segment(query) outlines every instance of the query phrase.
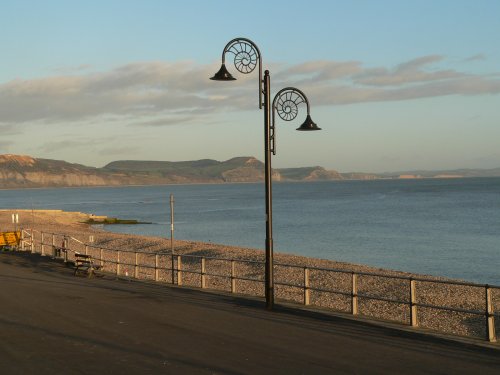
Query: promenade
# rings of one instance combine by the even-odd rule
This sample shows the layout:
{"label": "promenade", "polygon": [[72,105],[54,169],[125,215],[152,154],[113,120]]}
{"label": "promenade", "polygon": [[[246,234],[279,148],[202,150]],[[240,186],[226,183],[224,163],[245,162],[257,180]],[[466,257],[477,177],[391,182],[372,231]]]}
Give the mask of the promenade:
{"label": "promenade", "polygon": [[272,312],[265,310],[263,300],[157,284],[114,279],[110,276],[93,278],[74,277],[71,269],[47,257],[25,253],[0,253],[0,374],[298,374],[500,374],[500,350],[483,347],[327,315],[279,306]]}

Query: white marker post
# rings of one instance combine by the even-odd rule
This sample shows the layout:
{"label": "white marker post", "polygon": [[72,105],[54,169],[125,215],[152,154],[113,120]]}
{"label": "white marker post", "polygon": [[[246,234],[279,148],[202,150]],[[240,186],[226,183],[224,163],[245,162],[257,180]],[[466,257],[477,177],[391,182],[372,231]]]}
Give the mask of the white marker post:
{"label": "white marker post", "polygon": [[19,217],[18,213],[13,213],[12,216],[12,223],[14,224],[14,228],[17,233],[17,225],[19,222]]}

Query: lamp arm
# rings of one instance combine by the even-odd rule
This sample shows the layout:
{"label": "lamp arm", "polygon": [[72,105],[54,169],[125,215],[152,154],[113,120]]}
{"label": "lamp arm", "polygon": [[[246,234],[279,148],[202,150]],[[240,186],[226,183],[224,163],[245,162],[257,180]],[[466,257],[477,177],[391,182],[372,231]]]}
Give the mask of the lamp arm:
{"label": "lamp arm", "polygon": [[276,141],[275,114],[275,107],[276,95],[273,100],[272,107],[271,106],[272,117],[270,125],[270,149],[273,155],[276,155]]}
{"label": "lamp arm", "polygon": [[[235,55],[235,59],[239,54],[244,53],[248,54],[250,52],[255,53],[258,64],[259,72],[258,78],[259,98],[259,109],[262,109],[263,104],[262,101],[262,97],[264,93],[262,69],[262,59],[260,51],[258,47],[254,42],[249,39],[245,38],[235,38],[228,42],[224,48],[222,54],[222,64],[225,64],[225,54],[229,51]],[[235,67],[238,71],[244,74],[247,74],[253,71],[255,67],[253,67],[246,65],[244,70],[241,66],[237,65],[235,60]],[[249,45],[251,48],[250,51],[246,51],[246,45]],[[237,48],[242,48],[242,46],[245,46],[245,50],[240,50]],[[247,63],[250,64],[251,60]],[[235,49],[234,51],[231,49]]]}
{"label": "lamp arm", "polygon": [[310,105],[307,96],[299,89],[292,87],[285,87],[279,91],[274,97],[272,104],[272,120],[270,126],[270,132],[271,150],[274,156],[276,153],[276,129],[275,125],[276,117],[276,112],[284,121],[291,121],[297,116],[298,110],[298,105],[305,102],[307,109],[307,115],[310,116]]}

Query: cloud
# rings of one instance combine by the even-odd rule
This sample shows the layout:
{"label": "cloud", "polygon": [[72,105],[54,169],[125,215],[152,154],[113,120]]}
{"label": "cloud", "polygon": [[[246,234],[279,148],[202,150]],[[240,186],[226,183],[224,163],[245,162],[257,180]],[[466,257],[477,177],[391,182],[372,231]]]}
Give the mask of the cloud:
{"label": "cloud", "polygon": [[0,117],[2,122],[27,122],[39,120],[58,121],[71,121],[107,115],[132,115],[157,114],[163,111],[188,110],[211,107],[211,102],[218,101],[203,93],[208,86],[208,72],[201,68],[184,63],[166,63],[152,62],[125,65],[108,72],[76,76],[58,76],[33,80],[15,80],[0,86]]}
{"label": "cloud", "polygon": [[405,86],[393,88],[371,87],[338,86],[334,89],[328,86],[307,87],[307,94],[314,105],[349,104],[368,102],[377,102],[411,100],[425,98],[438,97],[452,95],[460,95],[469,96],[473,95],[496,94],[500,94],[500,80],[489,80],[479,77],[465,77],[455,80],[431,82],[415,86]]}
{"label": "cloud", "polygon": [[132,146],[128,145],[126,146],[108,147],[100,148],[98,154],[103,156],[128,155],[135,154],[139,152],[140,148],[136,146]]}
{"label": "cloud", "polygon": [[298,78],[296,82],[306,94],[314,105],[337,105],[368,102],[397,101],[453,95],[471,96],[475,95],[500,94],[500,81],[498,73],[483,75],[466,74],[452,69],[441,69],[435,65],[442,65],[446,63],[445,58],[439,55],[424,56],[401,63],[392,68],[381,67],[369,68],[362,68],[361,63],[349,62],[351,74],[347,68],[343,70],[344,74],[338,74],[334,79],[317,79],[323,77],[333,76],[332,71],[337,71],[338,63],[328,64],[324,62],[304,64],[287,69],[290,71],[311,74],[308,76]]}
{"label": "cloud", "polygon": [[[0,125],[5,132],[15,132],[16,126],[23,123],[36,124],[56,123],[65,124],[80,124],[84,122],[119,122],[140,126],[158,126],[205,121],[210,123],[210,116],[218,111],[255,109],[258,104],[256,92],[258,78],[255,73],[248,75],[236,74],[238,81],[229,83],[208,80],[217,68],[217,64],[200,65],[190,61],[165,62],[159,61],[128,63],[108,71],[98,72],[89,72],[84,69],[76,73],[29,80],[17,79],[0,85]],[[479,95],[500,93],[500,81],[498,73],[488,75],[466,74],[457,70],[439,68],[447,63],[445,56],[429,55],[403,62],[393,67],[364,67],[360,61],[312,61],[291,66],[271,64],[275,69],[272,76],[275,91],[284,86],[296,86],[305,92],[316,105],[344,104],[377,101],[392,101],[449,95]],[[482,55],[469,58],[479,59]]]}
{"label": "cloud", "polygon": [[85,137],[78,137],[77,139],[71,136],[66,135],[66,139],[62,140],[56,140],[47,142],[39,146],[38,148],[41,152],[46,153],[55,153],[64,150],[84,149],[88,149],[91,144],[92,146],[99,145],[105,145],[114,140],[112,137],[101,137],[97,138]]}
{"label": "cloud", "polygon": [[276,77],[279,79],[295,79],[293,78],[302,76],[305,80],[309,79],[309,81],[320,81],[338,79],[352,76],[356,74],[360,74],[363,70],[360,62],[354,61],[342,62],[330,61],[321,61],[312,61],[297,65],[283,70]]}
{"label": "cloud", "polygon": [[486,60],[486,56],[483,54],[477,54],[472,56],[471,56],[462,60],[463,62],[467,62],[478,61]]}
{"label": "cloud", "polygon": [[430,71],[424,70],[428,65],[442,61],[445,57],[437,55],[430,55],[418,58],[399,64],[393,69],[379,68],[367,70],[355,77],[354,82],[362,85],[379,86],[399,86],[410,83],[416,83],[443,80],[463,77],[465,74],[452,70],[444,70]]}
{"label": "cloud", "polygon": [[417,70],[422,67],[436,62],[443,61],[444,57],[440,55],[429,55],[417,58],[416,58],[400,64],[397,66],[396,71],[412,71]]}
{"label": "cloud", "polygon": [[15,124],[0,124],[0,135],[2,136],[15,135],[20,134],[23,132],[22,131],[19,127],[14,125]]}
{"label": "cloud", "polygon": [[147,126],[158,127],[165,126],[182,124],[183,123],[195,121],[200,118],[197,116],[174,116],[168,117],[158,119],[143,121],[130,124],[136,126]]}

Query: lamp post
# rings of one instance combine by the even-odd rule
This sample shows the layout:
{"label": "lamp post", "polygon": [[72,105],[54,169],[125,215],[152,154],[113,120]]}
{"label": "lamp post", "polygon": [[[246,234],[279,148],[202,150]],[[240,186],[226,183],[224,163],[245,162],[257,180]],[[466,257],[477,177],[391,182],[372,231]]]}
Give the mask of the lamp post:
{"label": "lamp post", "polygon": [[307,97],[300,90],[290,87],[278,91],[271,105],[270,86],[270,74],[267,69],[262,76],[262,59],[260,51],[255,43],[245,38],[235,38],[226,45],[222,53],[222,65],[218,72],[209,79],[219,81],[231,81],[236,80],[229,72],[225,65],[226,52],[234,55],[234,65],[239,72],[245,74],[251,73],[258,65],[259,73],[258,79],[259,99],[259,109],[264,108],[265,175],[266,234],[265,247],[265,288],[266,308],[272,310],[274,303],[273,260],[272,206],[272,192],[271,155],[276,154],[275,141],[275,111],[284,121],[291,121],[297,116],[299,104],[303,103],[307,104],[307,116],[305,121],[297,130],[305,131],[320,130],[310,117],[310,107]]}

